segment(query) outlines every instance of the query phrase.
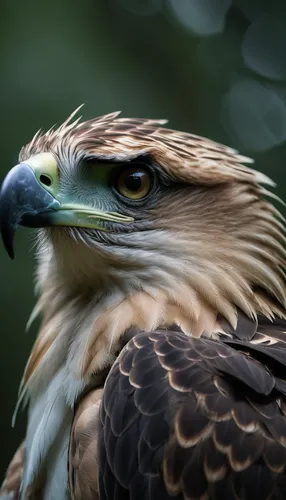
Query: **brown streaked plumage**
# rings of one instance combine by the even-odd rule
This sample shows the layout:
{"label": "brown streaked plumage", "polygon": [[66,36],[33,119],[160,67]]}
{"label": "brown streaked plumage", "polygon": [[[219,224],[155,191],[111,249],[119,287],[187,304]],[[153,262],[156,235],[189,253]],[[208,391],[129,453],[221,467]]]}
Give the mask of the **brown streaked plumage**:
{"label": "brown streaked plumage", "polygon": [[[41,185],[59,204],[75,204],[122,216],[133,222],[110,222],[98,227],[65,225],[43,222],[37,241],[37,291],[40,297],[34,313],[43,315],[42,325],[24,374],[22,397],[29,402],[29,417],[21,494],[59,500],[90,498],[144,500],[175,498],[214,500],[224,498],[246,500],[256,494],[262,499],[284,498],[286,494],[285,466],[286,462],[286,376],[286,329],[285,236],[284,219],[268,199],[275,196],[260,185],[273,183],[263,174],[242,165],[250,161],[230,148],[196,136],[163,128],[164,120],[124,119],[114,113],[81,123],[72,116],[62,125],[45,133],[38,132],[31,142],[21,150],[20,160],[40,174],[53,182]],[[129,168],[146,170],[155,187],[143,201],[126,200],[117,194],[113,179],[118,167],[127,172]]]}
{"label": "brown streaked plumage", "polygon": [[160,120],[133,118],[118,118],[120,112],[111,113],[85,122],[80,122],[81,116],[72,121],[79,108],[59,127],[50,129],[46,134],[38,131],[30,143],[21,150],[19,158],[22,161],[40,152],[67,148],[66,154],[71,155],[77,151],[82,151],[106,160],[122,160],[134,158],[147,154],[151,155],[158,164],[173,176],[183,181],[211,185],[216,185],[221,182],[244,181],[254,184],[265,183],[273,186],[273,182],[265,175],[242,165],[244,163],[252,163],[252,160],[239,154],[233,149],[210,140],[185,132],[175,131],[161,127],[168,120]]}
{"label": "brown streaked plumage", "polygon": [[22,443],[17,450],[12,459],[7,470],[3,483],[1,487],[0,492],[1,498],[6,496],[11,500],[17,500],[20,498],[19,495],[23,469],[24,443]]}
{"label": "brown streaked plumage", "polygon": [[71,497],[76,500],[96,500],[99,498],[98,485],[96,478],[98,469],[97,442],[99,419],[99,410],[102,398],[103,389],[97,389],[87,393],[82,399],[80,404],[75,414],[72,428],[69,452],[69,477]]}

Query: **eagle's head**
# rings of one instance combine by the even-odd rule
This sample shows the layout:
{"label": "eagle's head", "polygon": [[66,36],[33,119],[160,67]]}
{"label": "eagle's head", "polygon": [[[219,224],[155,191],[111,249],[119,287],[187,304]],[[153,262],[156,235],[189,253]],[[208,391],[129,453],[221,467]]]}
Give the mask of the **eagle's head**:
{"label": "eagle's head", "polygon": [[[2,237],[9,253],[13,257],[13,236],[17,224],[41,228],[38,234],[38,284],[45,301],[41,306],[50,318],[49,305],[53,304],[53,315],[66,303],[75,304],[77,300],[85,301],[88,308],[102,302],[104,311],[108,311],[109,337],[119,337],[124,330],[133,326],[150,329],[176,322],[185,331],[193,335],[207,334],[216,330],[221,318],[235,327],[238,309],[253,318],[258,314],[285,316],[285,251],[282,244],[284,239],[280,213],[266,200],[270,193],[260,185],[273,183],[264,175],[241,164],[251,161],[231,149],[200,137],[163,128],[165,121],[120,118],[114,113],[84,122],[74,119],[74,113],[59,128],[37,133],[30,143],[21,150],[18,165],[11,170],[3,182],[0,203]],[[121,309],[121,320],[114,312],[118,304]],[[98,312],[93,322],[101,320]]]}

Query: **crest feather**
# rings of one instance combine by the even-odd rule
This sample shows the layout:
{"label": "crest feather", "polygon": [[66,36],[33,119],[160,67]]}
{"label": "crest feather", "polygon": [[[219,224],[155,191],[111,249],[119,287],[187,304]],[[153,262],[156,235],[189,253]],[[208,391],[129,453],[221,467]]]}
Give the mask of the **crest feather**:
{"label": "crest feather", "polygon": [[81,105],[57,128],[53,128],[46,132],[38,131],[30,143],[21,150],[20,161],[39,152],[55,150],[56,152],[66,147],[103,159],[111,159],[123,161],[147,154],[151,156],[158,166],[167,171],[168,174],[180,181],[213,185],[237,181],[276,186],[269,177],[262,173],[251,169],[244,164],[254,162],[250,158],[240,155],[236,150],[207,139],[185,132],[180,132],[162,127],[168,121],[163,119],[125,118],[119,118],[120,111],[107,114],[82,122],[80,117],[75,117],[83,105]]}

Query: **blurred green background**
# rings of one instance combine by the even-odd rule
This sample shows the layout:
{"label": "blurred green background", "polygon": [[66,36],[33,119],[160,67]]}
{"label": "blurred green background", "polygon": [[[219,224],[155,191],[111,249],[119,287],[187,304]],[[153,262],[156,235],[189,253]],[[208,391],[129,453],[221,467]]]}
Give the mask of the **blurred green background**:
{"label": "blurred green background", "polygon": [[[286,0],[111,0],[51,0],[47,2],[15,0],[2,0],[0,22],[1,55],[0,90],[1,116],[1,179],[16,162],[19,148],[31,139],[36,130],[60,123],[78,104],[86,103],[83,112],[85,118],[121,109],[124,115],[160,118],[168,118],[170,127],[208,136],[239,149],[256,160],[256,166],[269,175],[278,183],[278,194],[286,199],[285,169],[286,137],[286,36],[285,32]],[[16,240],[16,260],[12,263],[0,245],[1,278],[0,285],[1,330],[0,340],[1,438],[0,470],[2,476],[10,458],[24,434],[25,414],[19,413],[15,429],[11,429],[11,418],[16,401],[19,382],[36,333],[35,327],[27,335],[23,330],[34,303],[33,286],[33,256],[31,232],[19,228]]]}

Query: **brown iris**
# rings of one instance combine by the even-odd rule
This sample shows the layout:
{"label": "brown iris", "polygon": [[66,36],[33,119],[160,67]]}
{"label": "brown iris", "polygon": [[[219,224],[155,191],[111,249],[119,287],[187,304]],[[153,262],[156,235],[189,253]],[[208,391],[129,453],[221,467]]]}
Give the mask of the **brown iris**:
{"label": "brown iris", "polygon": [[150,175],[145,170],[138,168],[133,167],[125,170],[119,174],[119,177],[117,178],[115,186],[118,192],[123,196],[129,199],[138,200],[143,198],[147,195],[150,190],[151,186],[151,182]]}

